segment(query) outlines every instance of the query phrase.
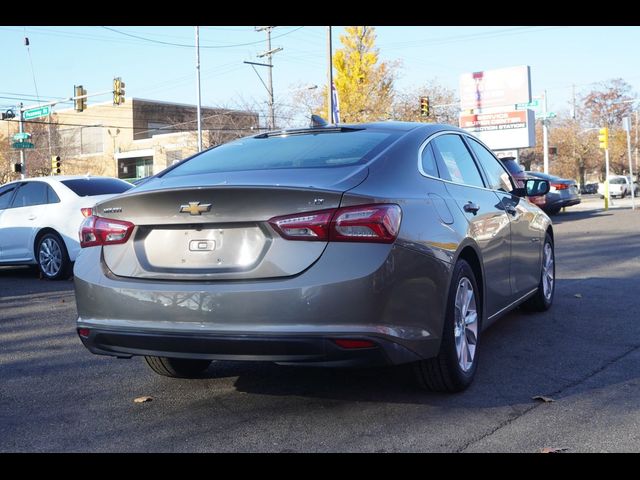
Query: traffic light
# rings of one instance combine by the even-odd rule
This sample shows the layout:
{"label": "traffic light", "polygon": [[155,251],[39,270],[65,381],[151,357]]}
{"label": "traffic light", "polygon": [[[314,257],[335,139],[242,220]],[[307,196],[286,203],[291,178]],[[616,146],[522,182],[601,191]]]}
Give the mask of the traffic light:
{"label": "traffic light", "polygon": [[61,174],[61,165],[62,165],[60,156],[52,156],[51,159],[51,175],[54,175]]}
{"label": "traffic light", "polygon": [[22,164],[20,163],[16,163],[12,165],[12,171],[16,173],[22,173]]}
{"label": "traffic light", "polygon": [[[82,112],[86,107],[87,103],[86,98],[74,98],[74,107],[77,112]],[[74,97],[86,96],[87,92],[81,85],[79,86],[74,86]]]}
{"label": "traffic light", "polygon": [[430,113],[430,101],[428,96],[421,96],[420,99],[420,108],[421,116],[424,117],[428,117]]}
{"label": "traffic light", "polygon": [[120,77],[116,77],[113,81],[113,105],[119,105],[125,103],[125,84]]}
{"label": "traffic light", "polygon": [[599,143],[599,148],[604,149],[604,150],[608,149],[608,141],[609,139],[608,128],[606,127],[599,129],[599,137],[598,135]]}

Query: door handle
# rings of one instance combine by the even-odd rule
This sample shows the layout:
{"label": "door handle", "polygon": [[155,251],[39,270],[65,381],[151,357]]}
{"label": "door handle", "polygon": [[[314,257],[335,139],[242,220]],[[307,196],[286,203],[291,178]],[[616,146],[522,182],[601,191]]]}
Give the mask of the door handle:
{"label": "door handle", "polygon": [[472,213],[476,215],[480,208],[478,205],[470,201],[468,201],[468,203],[464,205],[463,209],[465,212]]}
{"label": "door handle", "polygon": [[29,221],[30,220],[34,220],[38,217],[37,216],[32,214],[27,217]]}
{"label": "door handle", "polygon": [[505,209],[506,212],[512,215],[516,215],[517,211],[514,207],[510,205],[506,205],[504,209]]}

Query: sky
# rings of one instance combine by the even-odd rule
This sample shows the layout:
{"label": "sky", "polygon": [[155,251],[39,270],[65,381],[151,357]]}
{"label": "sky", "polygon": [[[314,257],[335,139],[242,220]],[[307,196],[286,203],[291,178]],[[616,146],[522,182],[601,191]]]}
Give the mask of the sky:
{"label": "sky", "polygon": [[[459,77],[463,73],[523,65],[531,66],[532,94],[537,97],[546,89],[550,111],[568,111],[574,84],[577,94],[586,93],[599,82],[621,77],[630,84],[635,92],[640,92],[640,70],[635,51],[640,42],[640,26],[600,27],[560,26],[379,26],[374,29],[381,60],[401,62],[396,82],[398,88],[407,92],[433,80],[457,92]],[[4,111],[21,101],[28,105],[73,96],[73,85],[82,85],[89,94],[111,90],[113,77],[120,76],[126,85],[126,99],[132,97],[191,104],[196,104],[195,34],[192,26],[0,26],[0,110]],[[258,103],[266,109],[268,94],[258,75],[243,61],[266,62],[257,56],[266,50],[266,32],[257,32],[255,26],[201,26],[200,33],[201,89],[203,106],[232,108],[245,103]],[[273,79],[275,102],[291,106],[295,92],[310,86],[327,84],[327,28],[322,26],[278,26],[272,30],[272,48],[283,47],[273,58]],[[341,47],[340,36],[345,30],[337,25],[333,30],[333,51]],[[88,104],[111,101],[111,94],[88,98]],[[263,81],[267,82],[267,68],[257,66]],[[73,106],[68,103],[55,106],[54,110]],[[25,35],[30,45],[25,47]]]}

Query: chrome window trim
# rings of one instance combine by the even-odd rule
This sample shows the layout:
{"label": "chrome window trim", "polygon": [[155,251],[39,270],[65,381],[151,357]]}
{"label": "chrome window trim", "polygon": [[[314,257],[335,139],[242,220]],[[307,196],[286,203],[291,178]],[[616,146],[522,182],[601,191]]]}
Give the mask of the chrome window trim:
{"label": "chrome window trim", "polygon": [[[497,191],[482,187],[476,186],[463,183],[459,183],[444,179],[439,177],[435,177],[426,173],[422,167],[422,154],[428,143],[439,136],[447,134],[466,135],[466,134],[456,131],[446,130],[444,131],[436,132],[428,137],[420,146],[418,154],[418,168],[421,175],[425,177],[454,185],[494,192]],[[479,170],[479,172],[484,184],[483,172]],[[471,157],[475,163],[472,153],[470,152]],[[502,193],[506,193],[501,191],[500,191]]]}

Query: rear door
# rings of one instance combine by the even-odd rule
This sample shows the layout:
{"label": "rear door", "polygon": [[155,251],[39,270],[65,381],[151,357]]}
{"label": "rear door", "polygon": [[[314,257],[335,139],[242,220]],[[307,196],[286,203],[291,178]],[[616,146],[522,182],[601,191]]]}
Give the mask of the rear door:
{"label": "rear door", "polygon": [[511,237],[509,218],[496,195],[486,185],[470,151],[459,134],[447,133],[434,137],[431,143],[438,159],[441,177],[448,181],[445,186],[468,221],[467,235],[475,240],[481,251],[484,270],[486,290],[485,294],[486,317],[490,317],[508,305],[512,294],[510,279]]}

